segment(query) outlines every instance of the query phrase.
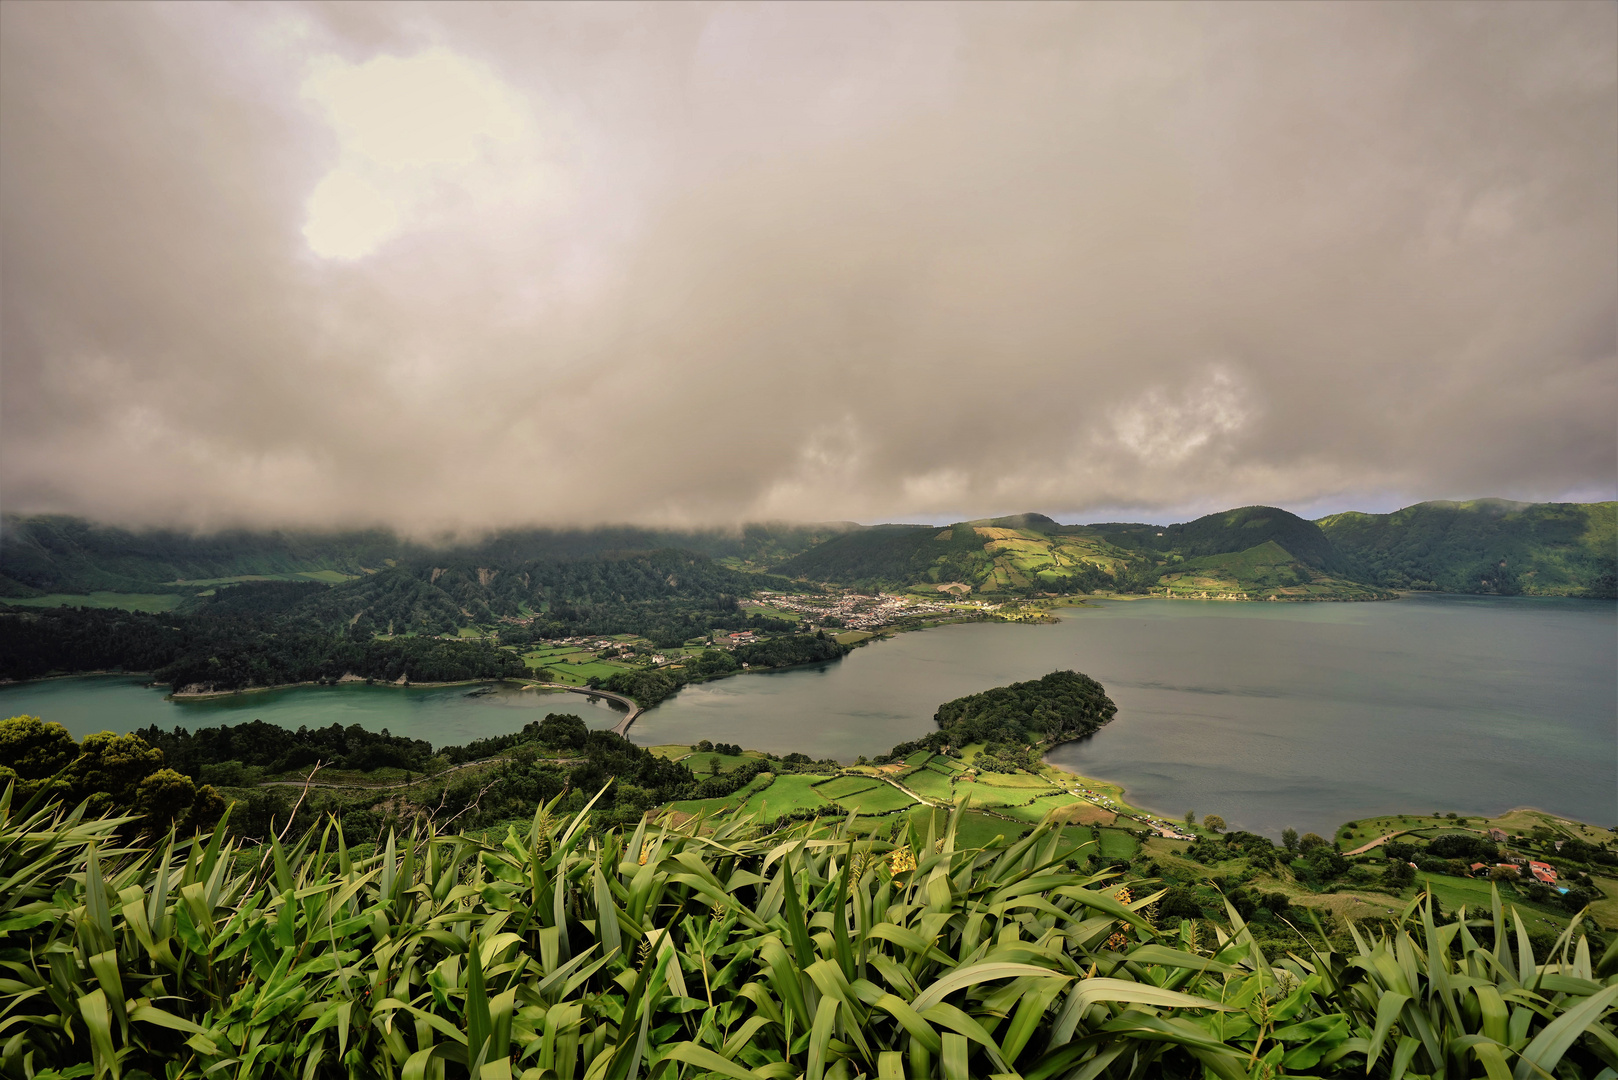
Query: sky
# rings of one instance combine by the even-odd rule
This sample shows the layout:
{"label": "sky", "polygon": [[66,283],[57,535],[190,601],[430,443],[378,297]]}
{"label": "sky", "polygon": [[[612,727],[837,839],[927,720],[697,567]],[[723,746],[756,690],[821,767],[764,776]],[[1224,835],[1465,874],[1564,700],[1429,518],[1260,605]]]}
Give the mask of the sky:
{"label": "sky", "polygon": [[1443,498],[1613,499],[1618,486],[1618,7],[1610,3],[1090,4],[182,4],[13,2],[0,6],[0,510],[69,513],[123,525],[330,527],[380,524],[423,535],[525,525],[631,522],[671,526],[771,520],[941,521],[1033,510],[1065,520],[1173,520],[1258,502],[1313,515]]}

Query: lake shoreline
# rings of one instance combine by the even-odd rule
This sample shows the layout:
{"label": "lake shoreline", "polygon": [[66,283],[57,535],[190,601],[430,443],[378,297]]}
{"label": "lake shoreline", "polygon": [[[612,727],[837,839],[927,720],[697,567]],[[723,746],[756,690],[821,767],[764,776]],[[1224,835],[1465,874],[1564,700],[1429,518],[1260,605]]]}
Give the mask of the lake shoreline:
{"label": "lake shoreline", "polygon": [[523,685],[520,680],[509,678],[486,678],[437,682],[405,682],[344,677],[333,681],[315,680],[241,688],[232,690],[195,692],[177,691],[165,695],[166,699],[178,702],[189,702],[221,699],[280,690],[309,687],[328,687],[360,684],[376,687],[393,687],[401,689],[429,689],[499,683],[510,683]]}

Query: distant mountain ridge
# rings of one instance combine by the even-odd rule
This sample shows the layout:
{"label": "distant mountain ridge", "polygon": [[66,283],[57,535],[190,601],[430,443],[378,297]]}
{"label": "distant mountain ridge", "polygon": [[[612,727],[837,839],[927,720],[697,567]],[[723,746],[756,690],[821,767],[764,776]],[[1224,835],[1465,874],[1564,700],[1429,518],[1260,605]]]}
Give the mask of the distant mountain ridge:
{"label": "distant mountain ridge", "polygon": [[26,597],[49,593],[196,591],[184,584],[231,578],[292,577],[326,572],[353,577],[397,566],[426,566],[464,563],[502,568],[536,560],[559,561],[591,560],[618,553],[676,549],[694,552],[737,569],[760,569],[856,524],[750,524],[734,530],[659,530],[630,527],[502,530],[468,543],[433,545],[410,541],[386,530],[330,531],[236,530],[200,535],[173,530],[131,530],[63,516],[8,517],[0,518],[0,596]]}
{"label": "distant mountain ridge", "polygon": [[[408,610],[408,622],[444,624],[472,613],[508,614],[533,603],[534,592],[514,586],[513,570],[550,583],[547,593],[566,581],[592,579],[591,607],[616,595],[613,575],[649,565],[643,557],[662,551],[657,560],[697,558],[687,568],[704,596],[743,588],[758,577],[716,575],[720,568],[872,589],[999,594],[1077,594],[1104,591],[1257,599],[1371,599],[1399,590],[1432,590],[1479,594],[1614,597],[1618,557],[1618,503],[1530,504],[1486,500],[1420,503],[1389,514],[1341,513],[1312,522],[1279,508],[1251,505],[1168,526],[1137,523],[1062,524],[1037,512],[939,525],[775,524],[687,531],[623,528],[506,530],[469,543],[438,547],[413,543],[381,530],[340,532],[237,531],[199,537],[171,530],[133,531],[62,517],[0,518],[0,596],[19,598],[98,591],[195,595],[210,582],[253,578],[358,579],[316,605],[335,619],[361,619],[384,626]],[[614,563],[582,577],[545,568],[571,562]]]}

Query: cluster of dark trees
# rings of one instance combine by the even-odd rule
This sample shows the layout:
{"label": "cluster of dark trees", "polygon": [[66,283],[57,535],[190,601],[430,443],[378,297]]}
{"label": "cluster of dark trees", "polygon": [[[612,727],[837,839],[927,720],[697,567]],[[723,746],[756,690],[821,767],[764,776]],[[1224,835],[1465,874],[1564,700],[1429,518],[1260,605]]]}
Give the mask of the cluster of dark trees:
{"label": "cluster of dark trees", "polygon": [[644,708],[649,708],[672,696],[686,685],[733,673],[744,664],[754,667],[774,668],[839,659],[850,650],[822,632],[812,635],[800,634],[737,647],[731,652],[710,648],[675,667],[634,670],[617,673],[604,680],[592,677],[590,685],[629,696]]}
{"label": "cluster of dark trees", "polygon": [[91,815],[112,813],[136,817],[149,833],[161,833],[173,826],[185,831],[210,827],[226,809],[224,800],[211,785],[200,784],[165,761],[163,752],[135,734],[96,733],[77,743],[62,725],[31,716],[19,716],[0,720],[0,791],[11,785],[14,800],[57,798],[69,803],[86,802]]}
{"label": "cluster of dark trees", "polygon": [[1468,864],[1475,862],[1495,862],[1500,856],[1498,845],[1486,837],[1455,833],[1447,833],[1434,838],[1423,846],[1395,841],[1390,841],[1383,845],[1388,858],[1409,862],[1422,858],[1463,861]]}
{"label": "cluster of dark trees", "polygon": [[776,668],[841,659],[850,651],[849,647],[841,644],[821,631],[813,635],[802,634],[776,638],[756,643],[738,646],[731,655],[739,662],[754,667]]}
{"label": "cluster of dark trees", "polygon": [[[582,634],[636,633],[666,648],[723,628],[789,632],[795,624],[742,611],[738,599],[764,583],[784,590],[804,587],[734,571],[686,550],[602,553],[586,559],[540,559],[504,567],[445,560],[387,567],[333,587],[315,582],[263,581],[221,586],[202,596],[192,587],[180,609],[156,615],[117,610],[8,608],[0,610],[0,677],[27,678],[58,672],[114,669],[155,672],[160,681],[222,690],[339,678],[347,672],[364,678],[434,682],[521,675],[520,661],[483,643],[435,640],[470,624],[510,623],[503,645]],[[12,533],[7,552],[19,556],[18,574],[43,582],[88,559],[100,566],[119,557],[85,541],[52,563],[40,537],[57,542],[55,533],[35,529],[24,544]],[[117,543],[184,548],[182,539],[154,533],[140,541],[124,535]],[[229,557],[195,552],[189,567],[231,568]],[[176,566],[145,552],[126,556],[142,566],[173,572]],[[278,547],[266,570],[292,557]],[[343,550],[368,551],[360,536]],[[106,540],[92,529],[89,540]]]}
{"label": "cluster of dark trees", "polygon": [[1089,735],[1114,718],[1116,707],[1098,682],[1075,671],[1057,671],[1037,680],[1017,683],[952,700],[940,706],[934,718],[940,729],[914,741],[896,746],[882,760],[893,761],[922,749],[941,752],[946,748],[981,742],[997,746],[1002,753],[1025,751],[1028,746],[1045,746]]}
{"label": "cluster of dark trees", "polygon": [[[1196,890],[1184,884],[1176,884],[1169,887],[1158,904],[1160,919],[1224,919],[1225,913],[1221,906],[1198,894]],[[1272,918],[1288,916],[1291,900],[1286,894],[1278,892],[1265,893],[1259,890],[1238,887],[1226,893],[1226,897],[1245,922],[1268,921]]]}
{"label": "cluster of dark trees", "polygon": [[326,813],[340,816],[354,837],[409,824],[422,814],[470,828],[525,814],[561,795],[558,813],[575,812],[612,780],[594,808],[601,826],[637,821],[643,813],[675,800],[723,797],[749,784],[761,773],[782,767],[767,759],[752,760],[733,770],[699,779],[683,764],[659,757],[609,732],[590,730],[576,714],[550,714],[514,733],[436,750],[425,741],[366,731],[358,726],[292,730],[258,721],[192,731],[151,728],[125,735],[97,734],[77,744],[62,726],[26,716],[0,721],[0,786],[17,783],[22,799],[41,791],[72,802],[89,799],[91,812],[124,812],[143,816],[150,830],[203,828],[219,820],[227,802],[204,777],[232,785],[251,785],[257,775],[305,768],[319,761],[340,769],[400,768],[424,771],[445,764],[505,756],[492,770],[449,780],[427,811],[381,793],[366,806],[338,800],[317,790],[302,799],[297,789],[247,787],[232,794],[231,827],[237,834],[262,839],[291,825],[294,832],[314,826]]}
{"label": "cluster of dark trees", "polygon": [[942,530],[934,526],[884,525],[853,531],[835,536],[776,567],[778,574],[815,580],[845,582],[867,590],[888,583],[922,581],[977,581],[992,563],[982,546],[984,542],[971,525],[963,523]]}
{"label": "cluster of dark trees", "polygon": [[[1247,857],[1258,867],[1269,869],[1276,867],[1280,860],[1280,854],[1271,840],[1261,835],[1238,830],[1215,837],[1199,836],[1186,851],[1187,857],[1201,863],[1212,863],[1236,857]],[[1332,854],[1337,854],[1328,846],[1313,847],[1308,856],[1322,850]]]}
{"label": "cluster of dark trees", "polygon": [[[544,559],[512,564],[481,565],[453,559],[394,567],[327,590],[301,606],[299,613],[326,628],[345,628],[349,634],[394,633],[446,633],[465,625],[521,620],[501,637],[504,644],[578,635],[635,634],[649,638],[659,647],[673,647],[715,629],[764,628],[762,621],[740,610],[738,599],[762,585],[783,590],[803,588],[785,580],[735,572],[691,551],[663,550],[607,554],[591,559]],[[776,630],[791,627],[784,620],[773,620]]]}
{"label": "cluster of dark trees", "polygon": [[435,638],[399,638],[362,641],[309,632],[283,632],[210,643],[210,654],[190,653],[157,670],[154,677],[179,689],[195,686],[214,691],[312,681],[333,681],[347,674],[378,681],[451,682],[524,676],[527,669],[519,657],[482,642],[447,641]]}
{"label": "cluster of dark trees", "polygon": [[204,637],[187,618],[116,610],[7,607],[0,609],[0,677],[15,679],[33,678],[57,672],[109,670],[152,671],[172,662]]}
{"label": "cluster of dark trees", "polygon": [[743,748],[737,744],[727,743],[717,743],[704,739],[691,746],[692,751],[707,753],[712,752],[724,755],[739,756],[743,753]]}
{"label": "cluster of dark trees", "polygon": [[168,765],[190,776],[228,784],[239,774],[231,765],[275,774],[310,768],[318,762],[335,769],[365,771],[386,767],[426,772],[434,756],[430,742],[391,734],[387,729],[374,733],[358,725],[290,729],[256,719],[243,724],[166,731],[153,725],[132,733],[162,752]]}
{"label": "cluster of dark trees", "polygon": [[284,600],[305,587],[282,588],[282,583],[258,583],[222,591],[218,606],[207,604],[194,613],[144,614],[113,609],[8,607],[0,611],[0,676],[22,679],[54,673],[93,670],[149,671],[178,690],[192,685],[218,690],[337,679],[346,674],[383,681],[443,682],[517,676],[526,671],[520,659],[487,644],[424,638],[373,639],[323,631],[286,613]]}

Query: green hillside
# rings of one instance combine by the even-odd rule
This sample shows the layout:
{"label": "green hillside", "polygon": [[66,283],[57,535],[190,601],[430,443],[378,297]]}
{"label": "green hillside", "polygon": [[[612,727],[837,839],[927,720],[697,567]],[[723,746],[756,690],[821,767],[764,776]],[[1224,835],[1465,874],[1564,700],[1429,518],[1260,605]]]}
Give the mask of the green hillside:
{"label": "green hillside", "polygon": [[1108,544],[1084,526],[1062,526],[1040,515],[1020,515],[1014,518],[988,519],[945,526],[884,525],[843,533],[775,567],[776,574],[868,588],[896,588],[960,584],[980,592],[1035,591],[1070,593],[1112,588],[1115,570],[1132,558],[1128,552]]}
{"label": "green hillside", "polygon": [[346,576],[383,566],[402,553],[399,539],[383,531],[324,533],[227,531],[203,536],[169,530],[134,531],[99,525],[72,517],[43,516],[0,520],[0,595],[23,597],[57,593],[186,591],[175,582],[211,583],[219,579],[288,577],[308,571],[334,570]]}
{"label": "green hillside", "polygon": [[1294,559],[1320,569],[1332,569],[1336,561],[1331,542],[1317,525],[1279,508],[1263,506],[1249,506],[1202,517],[1187,523],[1164,526],[1140,525],[1100,525],[1091,527],[1102,532],[1107,541],[1122,548],[1174,553],[1190,558],[1248,551],[1266,543],[1279,544]]}
{"label": "green hillside", "polygon": [[[1618,504],[1529,504],[1482,500],[1464,503],[1426,502],[1389,514],[1343,513],[1312,522],[1276,507],[1248,506],[1177,524],[1111,523],[1069,526],[1035,513],[945,525],[770,524],[681,532],[621,527],[508,530],[458,544],[430,547],[379,530],[325,533],[129,531],[64,517],[0,518],[0,596],[40,605],[72,603],[165,609],[170,594],[192,599],[218,584],[256,580],[345,582],[319,605],[323,620],[354,619],[378,626],[446,627],[553,610],[564,598],[576,623],[597,623],[604,607],[644,595],[645,558],[656,552],[682,551],[705,602],[751,593],[760,571],[860,589],[1025,595],[1111,592],[1264,599],[1370,599],[1400,588],[1477,593],[1614,597],[1618,556]],[[673,565],[659,572],[683,580]]]}
{"label": "green hillside", "polygon": [[963,585],[982,593],[1170,592],[1176,595],[1260,599],[1375,599],[1388,592],[1349,580],[1338,570],[1342,561],[1318,525],[1272,507],[1247,507],[1177,525],[1162,526],[1142,524],[1063,525],[1036,513],[946,526],[882,526],[843,533],[776,567],[778,574],[856,586],[894,588]]}
{"label": "green hillside", "polygon": [[1354,578],[1391,588],[1508,595],[1567,595],[1612,598],[1618,595],[1618,502],[1521,504],[1492,498],[1465,502],[1426,502],[1388,514],[1344,513],[1321,519],[1318,525],[1342,558],[1345,571]]}
{"label": "green hillside", "polygon": [[500,568],[536,561],[590,560],[625,553],[677,548],[720,560],[733,569],[755,569],[781,560],[855,526],[845,522],[819,525],[753,524],[730,530],[669,531],[622,527],[564,530],[528,529],[502,531],[463,543],[430,545],[410,541],[384,530],[335,532],[253,531],[235,530],[203,535],[171,530],[129,530],[62,516],[0,517],[0,596],[26,598],[52,594],[196,592],[193,586],[254,579],[341,580],[400,564],[465,565]]}
{"label": "green hillside", "polygon": [[1190,598],[1228,598],[1262,600],[1369,600],[1389,598],[1393,595],[1386,590],[1322,572],[1300,560],[1273,539],[1246,550],[1187,559],[1179,557],[1164,567],[1153,591],[1162,590],[1166,595]]}

